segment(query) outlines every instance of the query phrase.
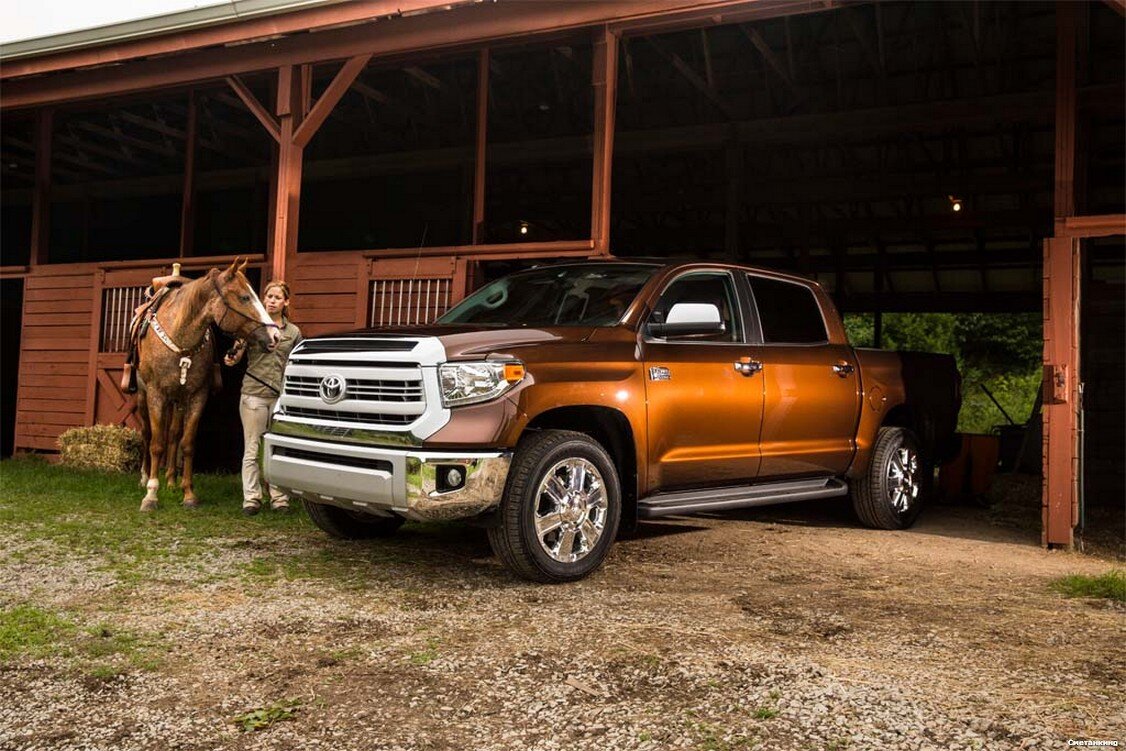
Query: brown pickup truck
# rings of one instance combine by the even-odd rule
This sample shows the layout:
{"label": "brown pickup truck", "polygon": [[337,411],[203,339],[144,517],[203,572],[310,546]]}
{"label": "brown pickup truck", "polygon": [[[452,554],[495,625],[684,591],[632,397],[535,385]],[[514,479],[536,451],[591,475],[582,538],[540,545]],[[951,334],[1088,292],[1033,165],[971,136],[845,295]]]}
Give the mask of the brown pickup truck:
{"label": "brown pickup truck", "polygon": [[951,451],[961,383],[951,356],[852,348],[831,300],[818,284],[801,278],[740,266],[709,263],[674,264],[604,261],[551,265],[513,274],[488,284],[427,327],[366,330],[307,339],[292,352],[264,449],[267,480],[302,500],[312,520],[331,535],[348,539],[392,535],[405,520],[467,519],[486,527],[494,551],[518,575],[545,583],[579,579],[600,566],[617,534],[641,519],[849,495],[861,523],[881,529],[904,529],[916,519],[931,485],[935,465]]}

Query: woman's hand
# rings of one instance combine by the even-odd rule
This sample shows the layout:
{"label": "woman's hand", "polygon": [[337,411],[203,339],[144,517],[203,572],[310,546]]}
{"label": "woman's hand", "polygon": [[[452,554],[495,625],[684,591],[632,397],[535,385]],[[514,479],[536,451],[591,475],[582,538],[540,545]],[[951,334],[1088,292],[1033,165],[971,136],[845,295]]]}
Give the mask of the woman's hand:
{"label": "woman's hand", "polygon": [[242,358],[245,353],[246,345],[245,340],[236,340],[234,345],[225,354],[223,360],[224,364],[230,367],[236,365]]}

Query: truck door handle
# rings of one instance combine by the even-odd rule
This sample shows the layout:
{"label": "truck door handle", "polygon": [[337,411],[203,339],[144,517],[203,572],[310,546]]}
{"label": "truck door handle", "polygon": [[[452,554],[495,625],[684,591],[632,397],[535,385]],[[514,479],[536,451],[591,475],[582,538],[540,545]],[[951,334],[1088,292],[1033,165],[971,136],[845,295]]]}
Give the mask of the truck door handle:
{"label": "truck door handle", "polygon": [[745,357],[733,363],[735,370],[744,376],[749,377],[761,371],[763,367],[762,363],[751,359],[747,357]]}
{"label": "truck door handle", "polygon": [[844,378],[854,372],[854,366],[847,362],[841,361],[832,366],[833,371],[840,377]]}

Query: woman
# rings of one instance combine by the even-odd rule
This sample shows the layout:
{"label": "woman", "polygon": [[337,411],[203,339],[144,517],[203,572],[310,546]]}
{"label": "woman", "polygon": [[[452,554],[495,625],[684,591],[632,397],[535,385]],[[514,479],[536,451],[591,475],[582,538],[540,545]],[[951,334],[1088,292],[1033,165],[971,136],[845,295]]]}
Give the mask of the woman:
{"label": "woman", "polygon": [[[241,339],[225,354],[224,363],[229,366],[235,365],[246,355],[248,360],[240,398],[240,414],[244,437],[244,452],[242,466],[243,514],[256,515],[262,506],[262,492],[258,461],[258,453],[261,439],[267,428],[272,409],[281,392],[285,365],[290,353],[302,337],[300,330],[288,320],[290,289],[284,281],[272,281],[267,286],[261,299],[268,314],[279,327],[281,339],[272,352],[256,342],[251,343],[247,355],[247,342]],[[271,506],[274,511],[289,512],[288,498],[276,489],[270,486]]]}

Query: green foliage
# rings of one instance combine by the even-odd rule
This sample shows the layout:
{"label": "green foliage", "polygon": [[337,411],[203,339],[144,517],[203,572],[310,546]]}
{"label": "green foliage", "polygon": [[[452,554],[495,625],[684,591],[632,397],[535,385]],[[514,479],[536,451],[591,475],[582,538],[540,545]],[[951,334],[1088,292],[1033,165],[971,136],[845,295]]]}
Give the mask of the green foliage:
{"label": "green foliage", "polygon": [[[1016,423],[1024,423],[1031,413],[1040,383],[1040,363],[1042,344],[1041,320],[1039,314],[927,313],[885,313],[882,318],[882,348],[892,350],[911,350],[953,354],[963,379],[963,405],[959,417],[958,430],[969,433],[989,433],[993,426],[1007,423],[1004,416],[981,388],[985,385]],[[872,346],[875,333],[874,314],[848,314],[844,319],[846,333],[854,346]]]}
{"label": "green foliage", "polygon": [[58,443],[61,453],[60,460],[64,465],[77,468],[96,469],[115,472],[132,472],[140,469],[142,456],[142,439],[138,432],[129,428],[113,425],[97,425],[68,429],[59,436]]}
{"label": "green foliage", "polygon": [[296,709],[301,704],[299,700],[285,699],[234,717],[231,721],[239,726],[245,732],[252,732],[267,728],[276,722],[289,720],[293,719]]}
{"label": "green foliage", "polygon": [[54,656],[65,658],[72,666],[91,678],[106,680],[120,674],[129,668],[148,670],[158,667],[164,647],[155,637],[144,637],[102,622],[84,628],[73,619],[47,609],[25,603],[4,607],[0,612],[0,664],[23,658],[35,659]]}
{"label": "green foliage", "polygon": [[1068,597],[1081,597],[1107,599],[1119,602],[1126,602],[1126,570],[1111,570],[1099,576],[1079,575],[1073,575],[1054,580],[1051,584],[1052,589]]}

